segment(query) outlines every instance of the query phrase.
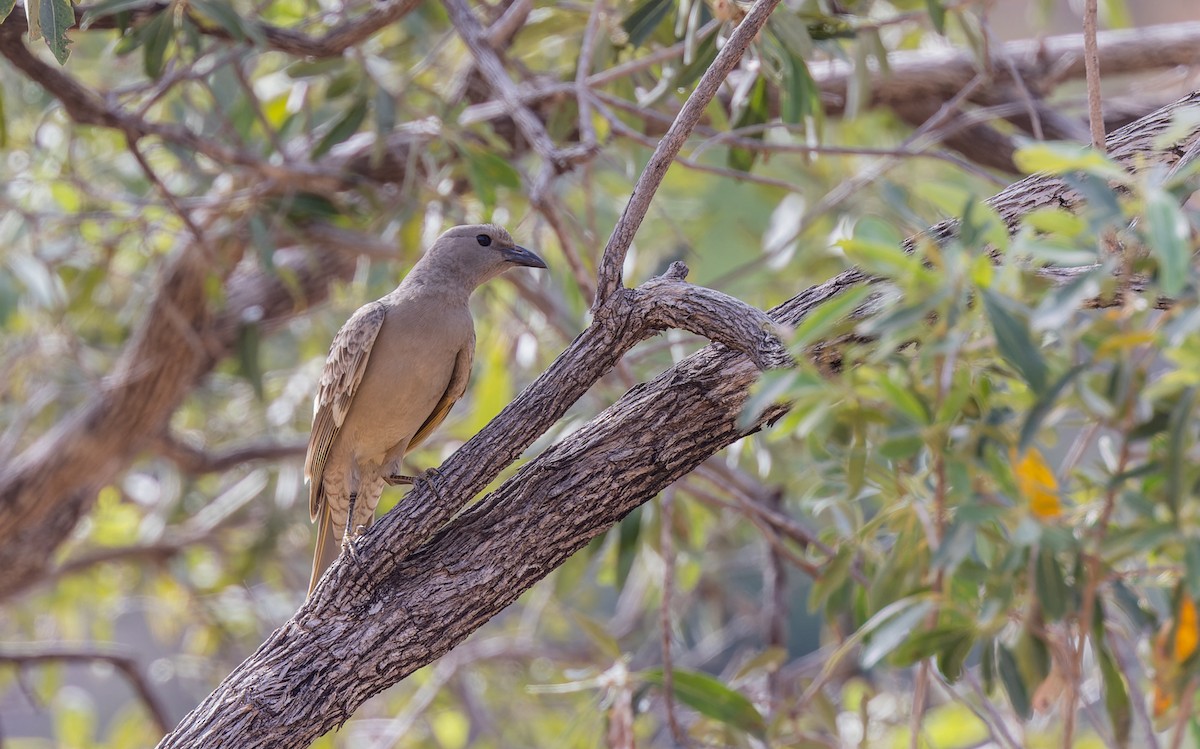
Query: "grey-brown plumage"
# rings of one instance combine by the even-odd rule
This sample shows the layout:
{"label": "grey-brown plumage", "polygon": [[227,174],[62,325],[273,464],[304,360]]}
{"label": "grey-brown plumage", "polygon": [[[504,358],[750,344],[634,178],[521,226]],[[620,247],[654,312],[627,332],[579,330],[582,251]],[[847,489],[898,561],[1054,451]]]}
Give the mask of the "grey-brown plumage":
{"label": "grey-brown plumage", "polygon": [[[404,455],[423,441],[441,422],[466,389],[474,351],[475,337],[468,301],[475,288],[513,266],[547,267],[537,255],[516,245],[505,229],[491,224],[456,227],[444,233],[391,293],[360,308],[335,335],[319,384],[305,466],[305,477],[310,486],[310,519],[320,523],[309,592],[339,553],[342,540],[371,524],[383,487],[398,480]],[[355,506],[346,531],[352,495]]]}

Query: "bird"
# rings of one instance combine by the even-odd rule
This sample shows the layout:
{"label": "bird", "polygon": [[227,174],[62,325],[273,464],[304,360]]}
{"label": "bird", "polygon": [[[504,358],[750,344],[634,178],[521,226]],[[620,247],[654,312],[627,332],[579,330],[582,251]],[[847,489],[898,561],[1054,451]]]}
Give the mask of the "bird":
{"label": "bird", "polygon": [[358,534],[371,525],[384,485],[409,484],[425,479],[401,474],[401,460],[436,429],[466,390],[475,348],[474,323],[468,302],[473,290],[513,267],[547,268],[546,263],[534,252],[516,244],[507,230],[493,223],[452,227],[440,236],[391,293],[358,309],[334,336],[318,385],[304,471],[309,490],[310,520],[320,523],[309,589],[310,597],[323,573]]}

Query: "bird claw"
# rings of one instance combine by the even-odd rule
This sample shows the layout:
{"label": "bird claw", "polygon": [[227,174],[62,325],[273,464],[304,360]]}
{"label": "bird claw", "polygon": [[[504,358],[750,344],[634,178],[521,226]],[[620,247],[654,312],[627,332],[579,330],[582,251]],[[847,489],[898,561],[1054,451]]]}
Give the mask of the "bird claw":
{"label": "bird claw", "polygon": [[405,485],[410,485],[416,487],[422,484],[426,484],[433,493],[440,498],[437,490],[433,483],[432,479],[436,478],[441,481],[444,477],[439,469],[430,467],[417,475],[412,476],[400,474],[396,474],[384,477],[384,481],[390,486]]}
{"label": "bird claw", "polygon": [[358,561],[359,557],[355,543],[358,537],[365,533],[366,529],[365,525],[360,524],[354,528],[353,532],[350,531],[349,526],[343,535],[342,544],[342,552],[349,555],[353,560]]}

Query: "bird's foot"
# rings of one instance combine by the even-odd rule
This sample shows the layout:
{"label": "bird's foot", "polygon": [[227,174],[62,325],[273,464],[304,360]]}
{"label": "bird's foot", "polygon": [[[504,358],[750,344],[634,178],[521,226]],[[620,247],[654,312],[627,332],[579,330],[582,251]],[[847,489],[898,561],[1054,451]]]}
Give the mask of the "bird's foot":
{"label": "bird's foot", "polygon": [[362,526],[354,526],[353,521],[355,506],[357,502],[357,493],[352,492],[349,497],[346,522],[341,545],[342,553],[348,553],[352,558],[357,559],[357,553],[354,547],[353,539],[360,534]]}
{"label": "bird's foot", "polygon": [[351,559],[358,561],[359,557],[356,546],[357,539],[365,532],[367,527],[361,524],[354,528],[352,533],[348,527],[343,536],[341,547],[342,547],[342,553],[349,555]]}
{"label": "bird's foot", "polygon": [[417,475],[412,476],[397,474],[385,477],[385,482],[392,486],[401,485],[410,485],[416,487],[425,484],[440,502],[441,496],[433,482],[433,478],[440,480],[444,478],[442,473],[436,468],[429,468]]}

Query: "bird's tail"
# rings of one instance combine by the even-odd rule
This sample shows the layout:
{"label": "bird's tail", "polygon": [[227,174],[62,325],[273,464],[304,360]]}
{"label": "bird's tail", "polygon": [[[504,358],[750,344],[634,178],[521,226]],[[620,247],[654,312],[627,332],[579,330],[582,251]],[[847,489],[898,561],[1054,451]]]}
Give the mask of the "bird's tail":
{"label": "bird's tail", "polygon": [[340,540],[335,531],[332,520],[332,513],[327,501],[321,515],[308,594],[310,596],[324,572],[340,554],[341,548]]}

